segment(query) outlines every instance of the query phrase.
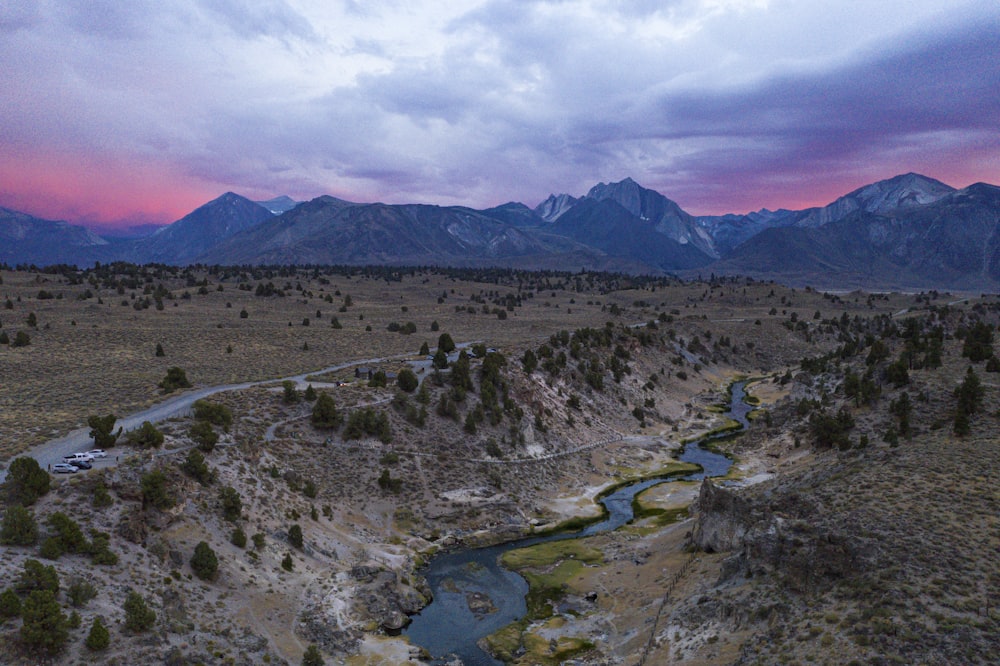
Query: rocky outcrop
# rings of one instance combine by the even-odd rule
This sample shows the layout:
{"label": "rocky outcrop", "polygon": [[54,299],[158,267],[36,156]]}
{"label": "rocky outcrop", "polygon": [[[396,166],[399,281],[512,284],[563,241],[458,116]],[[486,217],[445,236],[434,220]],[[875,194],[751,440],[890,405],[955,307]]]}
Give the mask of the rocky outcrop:
{"label": "rocky outcrop", "polygon": [[323,652],[333,655],[345,655],[355,653],[361,641],[362,635],[360,631],[352,629],[340,629],[329,623],[319,616],[304,612],[300,617],[300,622],[297,633],[310,642],[316,644]]}
{"label": "rocky outcrop", "polygon": [[144,519],[145,513],[140,507],[135,507],[123,512],[116,529],[117,534],[129,542],[140,545],[145,545],[147,533],[147,526]]}
{"label": "rocky outcrop", "polygon": [[398,574],[394,571],[380,569],[369,566],[356,566],[351,571],[351,575],[362,583],[355,595],[354,613],[362,622],[390,633],[398,632],[409,623],[409,616],[419,611],[427,602],[429,591],[422,591],[402,582]]}
{"label": "rocky outcrop", "polygon": [[189,615],[182,595],[174,588],[166,587],[161,593],[163,612],[163,618],[170,633],[184,634],[194,630],[195,626]]}
{"label": "rocky outcrop", "polygon": [[760,520],[761,516],[755,515],[750,504],[734,492],[718,486],[709,479],[704,479],[698,497],[692,508],[696,513],[697,519],[691,538],[693,546],[700,550],[708,553],[727,552],[741,548],[751,527]]}
{"label": "rocky outcrop", "polygon": [[823,525],[818,516],[809,517],[810,507],[802,503],[782,504],[765,507],[734,491],[717,486],[709,480],[704,480],[695,506],[696,524],[691,536],[691,546],[705,552],[730,552],[734,554],[723,564],[721,579],[725,581],[739,576],[748,577],[767,575],[777,577],[789,589],[804,593],[826,588],[832,583],[871,571],[877,564],[877,550],[873,544],[856,535]]}

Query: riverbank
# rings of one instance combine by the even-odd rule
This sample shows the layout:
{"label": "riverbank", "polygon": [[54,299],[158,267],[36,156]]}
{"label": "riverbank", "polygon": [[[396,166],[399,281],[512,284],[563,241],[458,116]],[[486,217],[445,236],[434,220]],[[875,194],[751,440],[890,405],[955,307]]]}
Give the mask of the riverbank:
{"label": "riverbank", "polygon": [[[564,522],[531,539],[475,550],[464,550],[436,556],[419,573],[426,577],[435,598],[405,631],[408,637],[440,658],[456,653],[466,664],[494,663],[482,650],[509,661],[517,650],[527,650],[529,663],[538,656],[528,645],[537,643],[535,631],[549,632],[551,620],[565,628],[563,605],[576,612],[594,605],[596,593],[566,599],[571,581],[581,575],[583,567],[604,564],[604,554],[585,545],[593,535],[613,532],[634,520],[665,523],[663,510],[634,513],[640,505],[637,496],[648,488],[669,484],[671,478],[699,478],[726,474],[730,463],[722,457],[699,448],[699,441],[686,444],[681,460],[642,479],[631,479],[608,483],[592,500],[602,507],[600,515],[579,517]],[[597,647],[581,635],[562,634],[549,640],[545,662],[556,663]],[[743,382],[726,388],[732,403],[726,415],[741,428],[746,426]],[[470,599],[484,600],[490,610],[483,615],[475,612]],[[514,622],[491,632],[499,619],[513,616]],[[523,580],[512,578],[507,573],[512,569],[523,575]],[[704,436],[706,441],[717,435],[717,427]],[[682,511],[674,511],[672,517],[679,518]]]}

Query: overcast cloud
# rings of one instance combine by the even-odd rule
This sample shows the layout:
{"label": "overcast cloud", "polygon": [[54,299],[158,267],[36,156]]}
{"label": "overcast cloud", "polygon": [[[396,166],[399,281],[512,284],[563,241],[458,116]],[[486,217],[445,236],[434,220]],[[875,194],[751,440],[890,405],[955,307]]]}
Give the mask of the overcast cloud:
{"label": "overcast cloud", "polygon": [[0,203],[46,217],[96,221],[171,221],[229,189],[258,199],[286,193],[301,200],[325,193],[356,201],[456,203],[485,207],[516,199],[533,206],[551,192],[584,193],[593,183],[631,177],[698,214],[821,204],[867,182],[914,170],[958,186],[1000,179],[1000,6],[995,0],[944,3],[918,0],[872,2],[761,0],[394,2],[330,2],[315,0],[42,1],[8,0],[0,9]]}

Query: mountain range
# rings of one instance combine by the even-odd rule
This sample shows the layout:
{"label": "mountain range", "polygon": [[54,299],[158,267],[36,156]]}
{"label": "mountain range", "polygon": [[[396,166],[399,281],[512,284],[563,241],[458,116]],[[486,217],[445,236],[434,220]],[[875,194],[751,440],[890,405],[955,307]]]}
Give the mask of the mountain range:
{"label": "mountain range", "polygon": [[285,196],[258,203],[230,192],[142,238],[103,236],[69,222],[44,220],[0,207],[0,261],[9,265],[66,263],[80,265],[119,260],[141,263],[191,264],[391,264],[586,269],[682,274],[741,274],[828,287],[991,289],[1000,285],[1000,187],[980,183],[958,190],[931,178],[911,173],[866,185],[822,207],[699,217],[688,214],[674,201],[629,179],[595,185],[584,195],[554,194],[533,208],[515,201],[481,211],[469,207],[410,204],[354,203],[326,195],[301,204]]}

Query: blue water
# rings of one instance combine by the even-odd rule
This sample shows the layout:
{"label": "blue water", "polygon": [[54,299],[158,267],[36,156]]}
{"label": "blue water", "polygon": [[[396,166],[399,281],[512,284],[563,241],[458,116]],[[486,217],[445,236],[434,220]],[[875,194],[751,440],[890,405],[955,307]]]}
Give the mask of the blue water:
{"label": "blue water", "polygon": [[[667,479],[648,479],[623,487],[601,500],[608,513],[606,519],[573,533],[527,538],[483,548],[463,550],[436,555],[420,573],[425,577],[433,593],[433,601],[412,618],[412,622],[403,632],[413,644],[426,648],[435,659],[434,664],[443,664],[449,657],[458,656],[466,666],[503,666],[503,662],[496,660],[478,647],[477,641],[525,615],[527,611],[525,597],[529,586],[522,577],[500,565],[500,556],[507,551],[549,541],[583,537],[619,528],[633,518],[632,501],[635,495],[652,486],[671,481]],[[682,477],[685,481],[726,475],[732,462],[726,457],[701,448],[702,442],[727,436],[732,433],[724,433],[688,444],[678,459],[702,466],[702,471]],[[744,381],[732,385],[730,411],[725,415],[739,422],[744,428],[748,426],[747,414],[754,408],[745,402]],[[488,597],[496,611],[477,616],[469,609],[468,596],[474,594]]]}

